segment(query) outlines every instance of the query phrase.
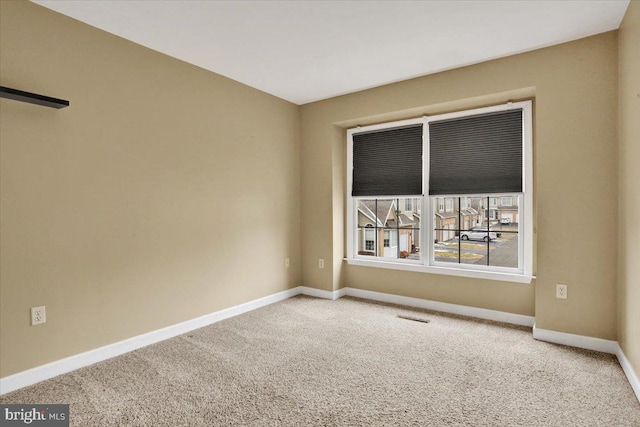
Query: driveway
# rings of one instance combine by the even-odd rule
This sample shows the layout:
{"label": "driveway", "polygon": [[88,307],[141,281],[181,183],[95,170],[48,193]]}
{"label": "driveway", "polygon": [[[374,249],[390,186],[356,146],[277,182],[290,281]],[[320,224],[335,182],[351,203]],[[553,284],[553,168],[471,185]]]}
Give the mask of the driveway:
{"label": "driveway", "polygon": [[460,243],[457,237],[444,242],[439,242],[434,245],[434,253],[436,261],[447,262],[458,262],[458,251],[461,247],[460,259],[461,263],[470,264],[487,265],[487,254],[489,259],[489,265],[496,266],[518,268],[518,237],[517,233],[508,233],[503,231],[501,237],[493,240],[489,243],[478,241],[465,240]]}

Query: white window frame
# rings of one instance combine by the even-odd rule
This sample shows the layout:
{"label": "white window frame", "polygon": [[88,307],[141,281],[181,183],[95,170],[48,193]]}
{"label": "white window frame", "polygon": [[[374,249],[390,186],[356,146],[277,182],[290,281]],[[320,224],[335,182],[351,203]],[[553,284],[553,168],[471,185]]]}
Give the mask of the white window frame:
{"label": "white window frame", "polygon": [[[522,283],[530,283],[535,277],[533,273],[533,140],[532,105],[531,101],[522,101],[475,109],[355,128],[347,130],[347,228],[346,240],[347,252],[345,260],[351,265],[357,265],[447,275]],[[519,268],[512,268],[439,262],[435,262],[433,250],[434,232],[433,220],[437,207],[428,194],[429,136],[429,122],[521,108],[523,112],[523,194],[504,194],[519,198],[519,220],[518,224],[519,252]],[[394,128],[423,123],[423,183],[424,195],[402,196],[394,195],[370,197],[352,197],[353,163],[353,135],[357,133]],[[391,199],[393,198],[421,198],[420,233],[420,260],[402,259],[392,259],[357,255],[357,213],[356,204],[358,199]],[[452,195],[448,197],[499,197],[503,194],[496,195],[468,194],[470,195]]]}

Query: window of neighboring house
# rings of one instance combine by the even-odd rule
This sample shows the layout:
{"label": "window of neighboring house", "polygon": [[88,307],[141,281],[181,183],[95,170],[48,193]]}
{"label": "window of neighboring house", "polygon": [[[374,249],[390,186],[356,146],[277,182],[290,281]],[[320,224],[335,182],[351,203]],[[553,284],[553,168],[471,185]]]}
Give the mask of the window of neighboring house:
{"label": "window of neighboring house", "polygon": [[445,200],[446,206],[446,212],[452,212],[454,208],[454,199],[450,198],[446,198]]}
{"label": "window of neighboring house", "polygon": [[408,211],[413,211],[413,200],[409,198],[407,199],[405,199],[405,210]]}
{"label": "window of neighboring house", "polygon": [[[532,134],[531,101],[511,104],[352,129],[348,130],[348,202],[347,230],[347,261],[354,264],[529,283],[532,277],[533,241],[532,216]],[[359,217],[373,218],[374,238],[364,240],[364,249],[358,245]],[[375,235],[383,239],[383,249],[378,253],[375,248]],[[498,213],[498,201],[509,208],[507,213]],[[375,256],[358,257],[363,249],[367,252],[375,251]],[[422,219],[421,209],[426,207],[427,220]]]}
{"label": "window of neighboring house", "polygon": [[366,224],[364,230],[363,229],[364,235],[364,247],[365,251],[375,251],[375,230],[371,224]]}

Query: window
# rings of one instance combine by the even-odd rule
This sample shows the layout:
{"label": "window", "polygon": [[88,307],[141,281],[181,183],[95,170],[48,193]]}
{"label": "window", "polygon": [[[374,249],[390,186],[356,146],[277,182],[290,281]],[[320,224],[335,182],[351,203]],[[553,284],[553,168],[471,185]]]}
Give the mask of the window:
{"label": "window", "polygon": [[449,212],[453,212],[453,210],[454,200],[450,198],[447,198],[445,199],[446,207],[445,211],[449,213]]}
{"label": "window", "polygon": [[[466,196],[457,198],[455,203],[461,206],[454,218],[441,218],[438,214],[434,215],[434,228],[436,239],[433,252],[433,261],[435,265],[443,263],[518,269],[519,265],[519,228],[504,217],[504,220],[496,221],[496,211],[491,210],[488,217],[485,210],[479,208],[484,203],[489,204],[488,197],[470,197]],[[510,215],[518,215],[519,211],[517,206],[510,210]],[[462,210],[463,204],[469,207]]]}
{"label": "window", "polygon": [[[357,200],[356,208],[358,221],[357,228],[359,234],[365,233],[358,248],[358,255],[363,256],[392,259],[402,259],[419,260],[420,242],[420,198],[412,198],[410,203],[417,211],[409,211],[397,209],[397,206],[407,206],[407,198],[385,199],[374,199],[365,198]],[[376,236],[383,246],[376,251],[375,245]]]}
{"label": "window", "polygon": [[405,210],[408,211],[412,211],[413,209],[413,203],[412,199],[405,199]]}
{"label": "window", "polygon": [[529,283],[532,277],[532,141],[531,102],[527,101],[491,107],[350,129],[347,133],[348,149],[347,261],[353,264]]}
{"label": "window", "polygon": [[375,230],[372,224],[366,222],[364,226],[360,231],[363,236],[364,244],[364,251],[359,251],[360,255],[375,255]]}

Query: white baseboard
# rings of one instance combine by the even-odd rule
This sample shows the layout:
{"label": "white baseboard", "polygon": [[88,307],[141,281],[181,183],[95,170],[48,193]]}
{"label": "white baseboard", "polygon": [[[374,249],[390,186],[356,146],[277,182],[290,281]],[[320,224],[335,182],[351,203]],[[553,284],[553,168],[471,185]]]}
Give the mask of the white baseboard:
{"label": "white baseboard", "polygon": [[140,335],[112,344],[62,359],[5,377],[0,379],[0,395],[7,393],[104,360],[168,339],[240,314],[284,300],[301,293],[300,288],[296,287],[254,300],[164,328]]}
{"label": "white baseboard", "polygon": [[591,337],[537,328],[534,324],[533,331],[533,338],[539,340],[548,342],[558,344],[612,354],[617,354],[618,345],[617,341],[614,341]]}
{"label": "white baseboard", "polygon": [[617,350],[616,355],[621,366],[639,402],[640,402],[640,381],[636,373],[631,365],[629,361],[626,357],[621,347],[617,344]]}
{"label": "white baseboard", "polygon": [[342,289],[337,291],[331,291],[323,290],[315,288],[303,286],[298,286],[299,294],[305,295],[318,298],[333,300],[335,300],[343,296]]}
{"label": "white baseboard", "polygon": [[640,381],[634,370],[617,341],[608,340],[597,338],[560,332],[537,328],[534,324],[533,331],[533,337],[538,340],[574,347],[616,355],[619,362],[639,402],[640,402]]}
{"label": "white baseboard", "polygon": [[442,312],[513,324],[524,326],[533,327],[535,320],[534,316],[529,316],[473,307],[409,297],[347,287],[341,289],[343,295],[382,302],[403,305],[425,309]]}

